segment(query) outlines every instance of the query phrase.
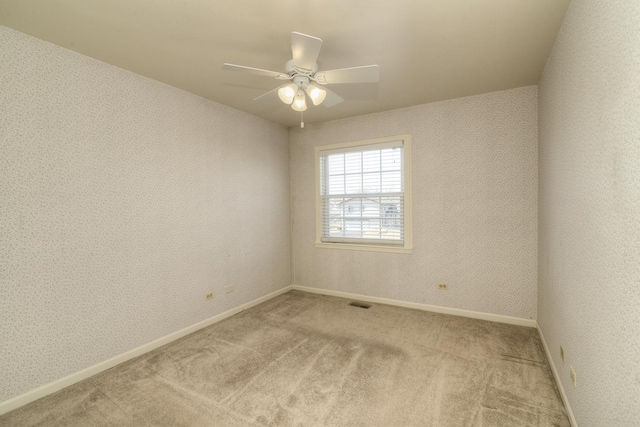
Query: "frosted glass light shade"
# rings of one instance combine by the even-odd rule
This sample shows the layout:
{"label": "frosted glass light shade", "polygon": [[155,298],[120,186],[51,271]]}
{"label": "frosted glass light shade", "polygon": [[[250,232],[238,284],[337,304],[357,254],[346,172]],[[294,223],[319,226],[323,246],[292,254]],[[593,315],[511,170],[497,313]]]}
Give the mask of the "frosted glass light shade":
{"label": "frosted glass light shade", "polygon": [[278,89],[278,95],[281,101],[286,104],[291,104],[293,101],[296,94],[297,86],[293,84],[284,85]]}
{"label": "frosted glass light shade", "polygon": [[326,90],[323,89],[313,84],[310,84],[306,89],[307,93],[311,99],[314,105],[319,105],[323,102],[326,97]]}
{"label": "frosted glass light shade", "polygon": [[307,109],[306,102],[306,98],[303,90],[299,90],[291,106],[293,110],[302,112],[306,110]]}

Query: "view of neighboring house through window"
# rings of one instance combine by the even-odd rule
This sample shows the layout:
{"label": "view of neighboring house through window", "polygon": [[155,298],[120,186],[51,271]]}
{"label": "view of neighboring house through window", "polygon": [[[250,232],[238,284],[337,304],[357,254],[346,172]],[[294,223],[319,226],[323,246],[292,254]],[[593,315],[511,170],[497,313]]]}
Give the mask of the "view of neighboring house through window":
{"label": "view of neighboring house through window", "polygon": [[317,149],[319,168],[319,185],[320,243],[343,243],[373,245],[387,245],[405,247],[406,221],[405,175],[406,171],[405,152],[409,143],[408,136],[391,139],[358,142],[321,147]]}

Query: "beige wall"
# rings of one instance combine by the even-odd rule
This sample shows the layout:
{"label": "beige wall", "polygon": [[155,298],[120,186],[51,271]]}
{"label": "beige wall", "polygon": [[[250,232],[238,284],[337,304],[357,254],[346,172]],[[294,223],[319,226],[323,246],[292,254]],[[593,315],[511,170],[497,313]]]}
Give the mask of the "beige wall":
{"label": "beige wall", "polygon": [[[640,423],[640,55],[640,3],[636,1],[619,1],[573,0],[539,86],[540,182],[538,319],[579,426],[631,426]],[[574,367],[578,380],[576,389],[569,379],[569,365]],[[564,364],[559,357],[559,345],[564,347],[567,359]]]}
{"label": "beige wall", "polygon": [[[5,28],[0,28],[0,402],[97,363],[291,284],[290,246],[288,129]],[[224,287],[234,283],[236,292],[225,296]],[[213,301],[204,301],[205,292],[215,292]]]}
{"label": "beige wall", "polygon": [[[434,305],[533,319],[536,312],[537,202],[537,87],[516,89],[330,122],[290,130],[291,181],[294,284],[298,285]],[[412,135],[413,235],[414,250],[412,255],[315,248],[314,146],[403,134]],[[436,284],[444,282],[450,285],[449,291],[437,291]]]}

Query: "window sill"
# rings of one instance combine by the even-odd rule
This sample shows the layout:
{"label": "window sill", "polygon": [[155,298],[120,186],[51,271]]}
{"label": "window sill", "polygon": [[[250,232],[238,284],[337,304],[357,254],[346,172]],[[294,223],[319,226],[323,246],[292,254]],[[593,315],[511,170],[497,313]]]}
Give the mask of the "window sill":
{"label": "window sill", "polygon": [[343,243],[334,243],[316,242],[315,245],[316,248],[334,249],[349,250],[367,251],[395,253],[412,254],[412,248],[403,247],[399,247],[376,245],[355,244]]}

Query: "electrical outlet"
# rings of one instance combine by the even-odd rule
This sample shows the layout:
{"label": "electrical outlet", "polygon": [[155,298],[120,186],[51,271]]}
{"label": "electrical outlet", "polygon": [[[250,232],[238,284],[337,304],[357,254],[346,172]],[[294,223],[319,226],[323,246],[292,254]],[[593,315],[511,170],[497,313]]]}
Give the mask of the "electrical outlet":
{"label": "electrical outlet", "polygon": [[213,299],[214,293],[213,292],[205,294],[205,300],[209,300]]}
{"label": "electrical outlet", "polygon": [[562,346],[560,346],[560,354],[562,362],[565,362],[565,352]]}
{"label": "electrical outlet", "polygon": [[572,381],[574,388],[576,388],[577,384],[577,376],[572,366],[570,366],[570,377]]}
{"label": "electrical outlet", "polygon": [[440,283],[442,284],[438,284],[438,289],[441,290],[448,290],[448,284],[444,283]]}
{"label": "electrical outlet", "polygon": [[231,285],[226,287],[225,288],[225,293],[228,294],[234,292],[235,288],[235,285]]}

